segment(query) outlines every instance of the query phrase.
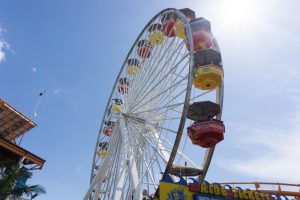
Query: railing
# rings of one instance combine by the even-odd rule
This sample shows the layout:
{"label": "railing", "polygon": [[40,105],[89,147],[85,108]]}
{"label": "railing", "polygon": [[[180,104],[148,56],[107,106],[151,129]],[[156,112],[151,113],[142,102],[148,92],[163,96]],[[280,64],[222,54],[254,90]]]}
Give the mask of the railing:
{"label": "railing", "polygon": [[[300,184],[281,183],[265,182],[226,182],[222,183],[219,184],[223,185],[230,185],[234,187],[235,186],[245,185],[252,186],[252,188],[256,188],[254,189],[261,192],[265,192],[270,194],[282,196],[286,196],[295,197],[295,199],[300,199]],[[263,190],[261,187],[262,185],[264,188]]]}

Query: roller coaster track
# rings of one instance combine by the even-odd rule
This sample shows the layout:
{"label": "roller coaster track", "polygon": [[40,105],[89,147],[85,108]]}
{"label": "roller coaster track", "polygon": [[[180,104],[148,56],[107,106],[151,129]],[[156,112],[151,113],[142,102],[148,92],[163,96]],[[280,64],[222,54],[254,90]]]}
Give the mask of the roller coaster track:
{"label": "roller coaster track", "polygon": [[[278,196],[283,196],[294,197],[295,199],[300,200],[300,184],[281,183],[267,182],[224,182],[219,184],[223,185],[238,186],[243,185],[254,186],[255,190],[262,192],[264,192]],[[268,189],[263,189],[268,186],[270,187],[269,188]],[[271,190],[270,188],[275,188]]]}

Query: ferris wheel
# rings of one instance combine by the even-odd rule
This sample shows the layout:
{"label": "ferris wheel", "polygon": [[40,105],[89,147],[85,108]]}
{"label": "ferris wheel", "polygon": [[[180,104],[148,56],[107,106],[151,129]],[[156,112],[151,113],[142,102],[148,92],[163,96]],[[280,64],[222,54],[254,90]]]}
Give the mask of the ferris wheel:
{"label": "ferris wheel", "polygon": [[84,198],[85,200],[104,199],[149,199],[157,194],[160,180],[168,173],[176,181],[179,175],[196,176],[200,181],[204,180],[212,158],[215,146],[219,142],[223,140],[224,126],[221,120],[224,84],[223,77],[223,71],[220,51],[216,41],[211,32],[210,22],[203,18],[196,18],[194,11],[187,8],[179,10],[171,8],[162,11],[155,15],[140,33],[130,50],[122,66],[114,84],[106,106],[95,148],[91,173],[90,186]]}

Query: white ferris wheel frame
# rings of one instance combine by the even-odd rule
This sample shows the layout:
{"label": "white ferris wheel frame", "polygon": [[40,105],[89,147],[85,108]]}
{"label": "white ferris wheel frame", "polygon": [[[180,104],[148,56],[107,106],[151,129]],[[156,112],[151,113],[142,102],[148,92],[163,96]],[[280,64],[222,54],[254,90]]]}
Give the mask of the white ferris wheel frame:
{"label": "white ferris wheel frame", "polygon": [[[126,66],[128,60],[137,43],[152,22],[160,16],[164,14],[173,12],[181,18],[186,23],[186,33],[190,46],[188,55],[189,59],[187,83],[184,101],[177,104],[183,104],[183,108],[180,121],[173,146],[172,151],[170,152],[165,151],[160,137],[153,130],[153,138],[158,138],[152,148],[157,150],[157,154],[154,156],[160,156],[160,158],[166,162],[166,166],[163,170],[163,176],[168,173],[172,166],[176,155],[180,154],[188,160],[178,149],[185,125],[188,107],[189,107],[191,99],[192,84],[192,72],[194,61],[193,42],[191,29],[187,19],[183,13],[176,9],[172,8],[167,9],[163,10],[153,17],[141,32],[135,41],[128,54],[120,70],[115,82],[105,109],[102,120],[101,125],[97,139],[95,150],[93,157],[93,162],[89,189],[84,196],[84,200],[91,200],[98,199],[98,197],[101,193],[101,187],[105,180],[107,172],[110,168],[110,164],[114,159],[119,165],[114,167],[117,178],[115,176],[113,183],[109,186],[115,188],[112,192],[112,199],[141,199],[142,197],[142,193],[139,181],[137,165],[131,146],[128,128],[126,124],[128,120],[140,120],[133,117],[135,116],[126,116],[126,113],[122,114],[119,118],[110,140],[110,144],[108,148],[106,156],[97,172],[94,170],[96,165],[95,161],[97,154],[97,147],[102,135],[102,131],[105,118],[109,108],[120,77]],[[214,151],[214,147],[207,149],[200,169],[204,172],[199,177],[199,181],[203,181],[207,173]],[[224,81],[216,92],[216,103],[220,105],[221,111],[216,118],[220,120],[222,113],[224,86]],[[129,180],[129,188],[124,198],[124,181]],[[205,94],[211,91],[209,91],[202,93]],[[153,180],[153,177],[148,178]],[[189,161],[193,164],[192,160]],[[129,178],[125,178],[127,175]],[[115,148],[117,146],[120,148]]]}

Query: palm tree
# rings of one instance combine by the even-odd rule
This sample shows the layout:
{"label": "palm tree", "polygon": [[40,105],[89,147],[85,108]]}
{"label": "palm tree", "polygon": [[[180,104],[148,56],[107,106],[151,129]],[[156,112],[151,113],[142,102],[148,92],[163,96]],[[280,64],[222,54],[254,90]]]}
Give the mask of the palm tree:
{"label": "palm tree", "polygon": [[32,173],[28,169],[24,167],[20,168],[17,165],[13,167],[8,168],[1,174],[0,179],[1,177],[0,184],[0,200],[5,200],[9,197],[15,198],[22,197],[28,197],[32,199],[37,196],[41,194],[45,194],[46,193],[45,189],[41,186],[37,185],[26,185],[26,180],[32,177]]}

